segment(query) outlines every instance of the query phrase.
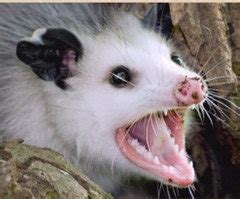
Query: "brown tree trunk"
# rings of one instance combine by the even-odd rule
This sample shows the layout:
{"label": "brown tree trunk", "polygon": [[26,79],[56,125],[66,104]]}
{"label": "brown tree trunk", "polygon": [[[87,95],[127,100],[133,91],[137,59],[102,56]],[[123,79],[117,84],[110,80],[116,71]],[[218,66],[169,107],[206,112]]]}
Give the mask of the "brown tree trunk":
{"label": "brown tree trunk", "polygon": [[[170,10],[171,17],[174,28],[172,36],[177,48],[188,64],[192,66],[209,80],[208,84],[210,89],[213,89],[218,94],[235,103],[240,106],[239,93],[240,86],[236,76],[240,76],[240,4],[224,4],[220,3],[216,4],[205,3],[197,4],[180,4],[170,3]],[[190,150],[199,179],[198,187],[202,195],[212,194],[216,198],[220,195],[232,192],[227,189],[232,185],[240,186],[239,180],[234,182],[234,177],[239,176],[240,172],[240,125],[239,108],[221,98],[215,98],[219,101],[215,100],[216,106],[215,108],[222,109],[222,111],[214,111],[208,107],[208,112],[218,112],[216,116],[210,115],[212,123],[206,114],[200,132],[195,133],[191,141]],[[225,185],[228,180],[229,185]],[[231,110],[225,106],[231,107]]]}
{"label": "brown tree trunk", "polygon": [[99,188],[96,184],[91,181],[76,167],[64,160],[63,156],[49,149],[45,148],[41,149],[36,147],[26,145],[18,141],[13,141],[9,142],[5,142],[0,145],[0,199],[14,198],[18,199],[27,198],[46,198],[50,199],[65,198],[77,199],[88,198],[96,198],[103,199],[112,198],[111,196]]}
{"label": "brown tree trunk", "polygon": [[[240,4],[208,3],[171,3],[163,6],[162,12],[169,6],[171,19],[173,27],[171,37],[176,47],[177,52],[182,56],[184,61],[196,71],[200,72],[208,82],[208,85],[211,92],[220,96],[210,100],[215,103],[214,108],[210,108],[209,102],[204,106],[208,113],[203,116],[199,117],[197,112],[196,117],[199,123],[195,126],[190,139],[188,149],[194,162],[194,166],[198,176],[198,181],[196,185],[197,192],[199,196],[212,196],[217,199],[220,196],[240,196],[240,192],[237,187],[240,187],[240,116],[240,109],[236,106],[240,106],[240,85],[238,80],[240,75]],[[146,16],[153,4],[144,4],[138,5],[134,4],[127,9],[134,11],[136,15],[142,19]]]}

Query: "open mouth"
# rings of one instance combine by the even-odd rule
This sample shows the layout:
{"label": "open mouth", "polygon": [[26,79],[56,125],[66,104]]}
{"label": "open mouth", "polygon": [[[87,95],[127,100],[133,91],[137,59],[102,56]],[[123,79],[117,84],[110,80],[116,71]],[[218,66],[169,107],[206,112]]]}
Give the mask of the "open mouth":
{"label": "open mouth", "polygon": [[174,186],[183,187],[191,186],[195,179],[195,175],[193,167],[193,163],[189,161],[185,149],[184,120],[184,114],[186,109],[177,109],[175,110],[170,110],[166,112],[159,112],[147,115],[129,126],[120,128],[117,130],[116,137],[116,141],[120,150],[126,158],[139,167],[155,175],[165,182]]}

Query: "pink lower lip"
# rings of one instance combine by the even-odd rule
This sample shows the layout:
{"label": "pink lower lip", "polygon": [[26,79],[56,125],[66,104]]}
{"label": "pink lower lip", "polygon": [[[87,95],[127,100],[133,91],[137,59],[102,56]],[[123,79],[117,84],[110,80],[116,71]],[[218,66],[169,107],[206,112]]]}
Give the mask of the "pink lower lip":
{"label": "pink lower lip", "polygon": [[[129,142],[133,138],[129,135],[127,135],[127,131],[126,128],[121,128],[117,130],[116,137],[116,141],[119,148],[123,155],[130,161],[134,164],[142,169],[155,175],[166,183],[169,183],[175,186],[184,187],[186,187],[192,185],[195,179],[195,175],[193,167],[188,163],[187,158],[186,159],[182,159],[178,157],[178,154],[169,155],[169,161],[168,159],[166,163],[163,159],[163,162],[160,155],[158,156],[161,164],[156,164],[151,160],[148,159],[142,155],[139,154],[136,150]],[[171,165],[172,169],[169,169]]]}

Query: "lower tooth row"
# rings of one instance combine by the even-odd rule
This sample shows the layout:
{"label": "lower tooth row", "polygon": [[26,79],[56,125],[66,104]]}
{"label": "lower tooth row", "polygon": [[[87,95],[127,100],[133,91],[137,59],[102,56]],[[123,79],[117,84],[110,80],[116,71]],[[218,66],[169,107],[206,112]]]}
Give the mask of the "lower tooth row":
{"label": "lower tooth row", "polygon": [[180,157],[184,158],[185,160],[186,156],[185,153],[183,149],[180,150],[178,145],[176,144],[175,143],[175,139],[174,138],[170,138],[170,144],[173,145],[173,150],[180,155]]}
{"label": "lower tooth row", "polygon": [[151,161],[155,164],[160,164],[159,160],[157,156],[152,156],[154,155],[143,146],[135,139],[131,139],[133,140],[129,140],[129,144],[134,148],[135,148],[135,149],[139,154],[143,156],[150,161]]}
{"label": "lower tooth row", "polygon": [[[131,139],[131,140],[129,139],[128,141],[129,143],[139,154],[143,156],[150,161],[152,161],[154,164],[159,165],[160,163],[160,162],[157,156],[155,156],[142,145],[139,143],[137,139]],[[179,154],[182,158],[186,158],[185,153],[185,151],[183,149],[179,151],[179,149],[178,145],[175,144],[174,147],[175,149]],[[194,163],[190,162],[190,166],[192,166],[192,164]],[[169,170],[168,166],[166,166],[166,170],[168,168]],[[170,168],[170,170],[173,170],[173,168]]]}

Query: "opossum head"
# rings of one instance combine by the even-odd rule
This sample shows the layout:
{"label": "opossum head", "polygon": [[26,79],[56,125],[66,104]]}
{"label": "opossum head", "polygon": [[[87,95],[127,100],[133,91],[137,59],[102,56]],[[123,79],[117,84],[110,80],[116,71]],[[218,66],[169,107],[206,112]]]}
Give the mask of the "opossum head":
{"label": "opossum head", "polygon": [[[185,145],[185,138],[184,115],[188,108],[203,102],[208,91],[205,84],[200,76],[186,68],[179,57],[175,54],[170,45],[164,38],[152,31],[144,28],[140,21],[131,15],[125,14],[114,19],[114,25],[109,25],[101,32],[95,35],[82,33],[77,30],[49,29],[41,29],[34,33],[32,38],[22,40],[18,46],[18,57],[32,68],[35,73],[42,79],[55,81],[56,85],[46,81],[46,91],[50,97],[51,103],[66,108],[54,112],[58,125],[58,133],[63,135],[70,144],[75,143],[78,151],[77,155],[95,163],[106,164],[110,172],[116,169],[139,174],[156,179],[174,186],[185,187],[191,185],[195,179],[194,169],[186,154]],[[52,57],[49,51],[50,47],[56,53]],[[35,56],[29,56],[33,51]]]}

